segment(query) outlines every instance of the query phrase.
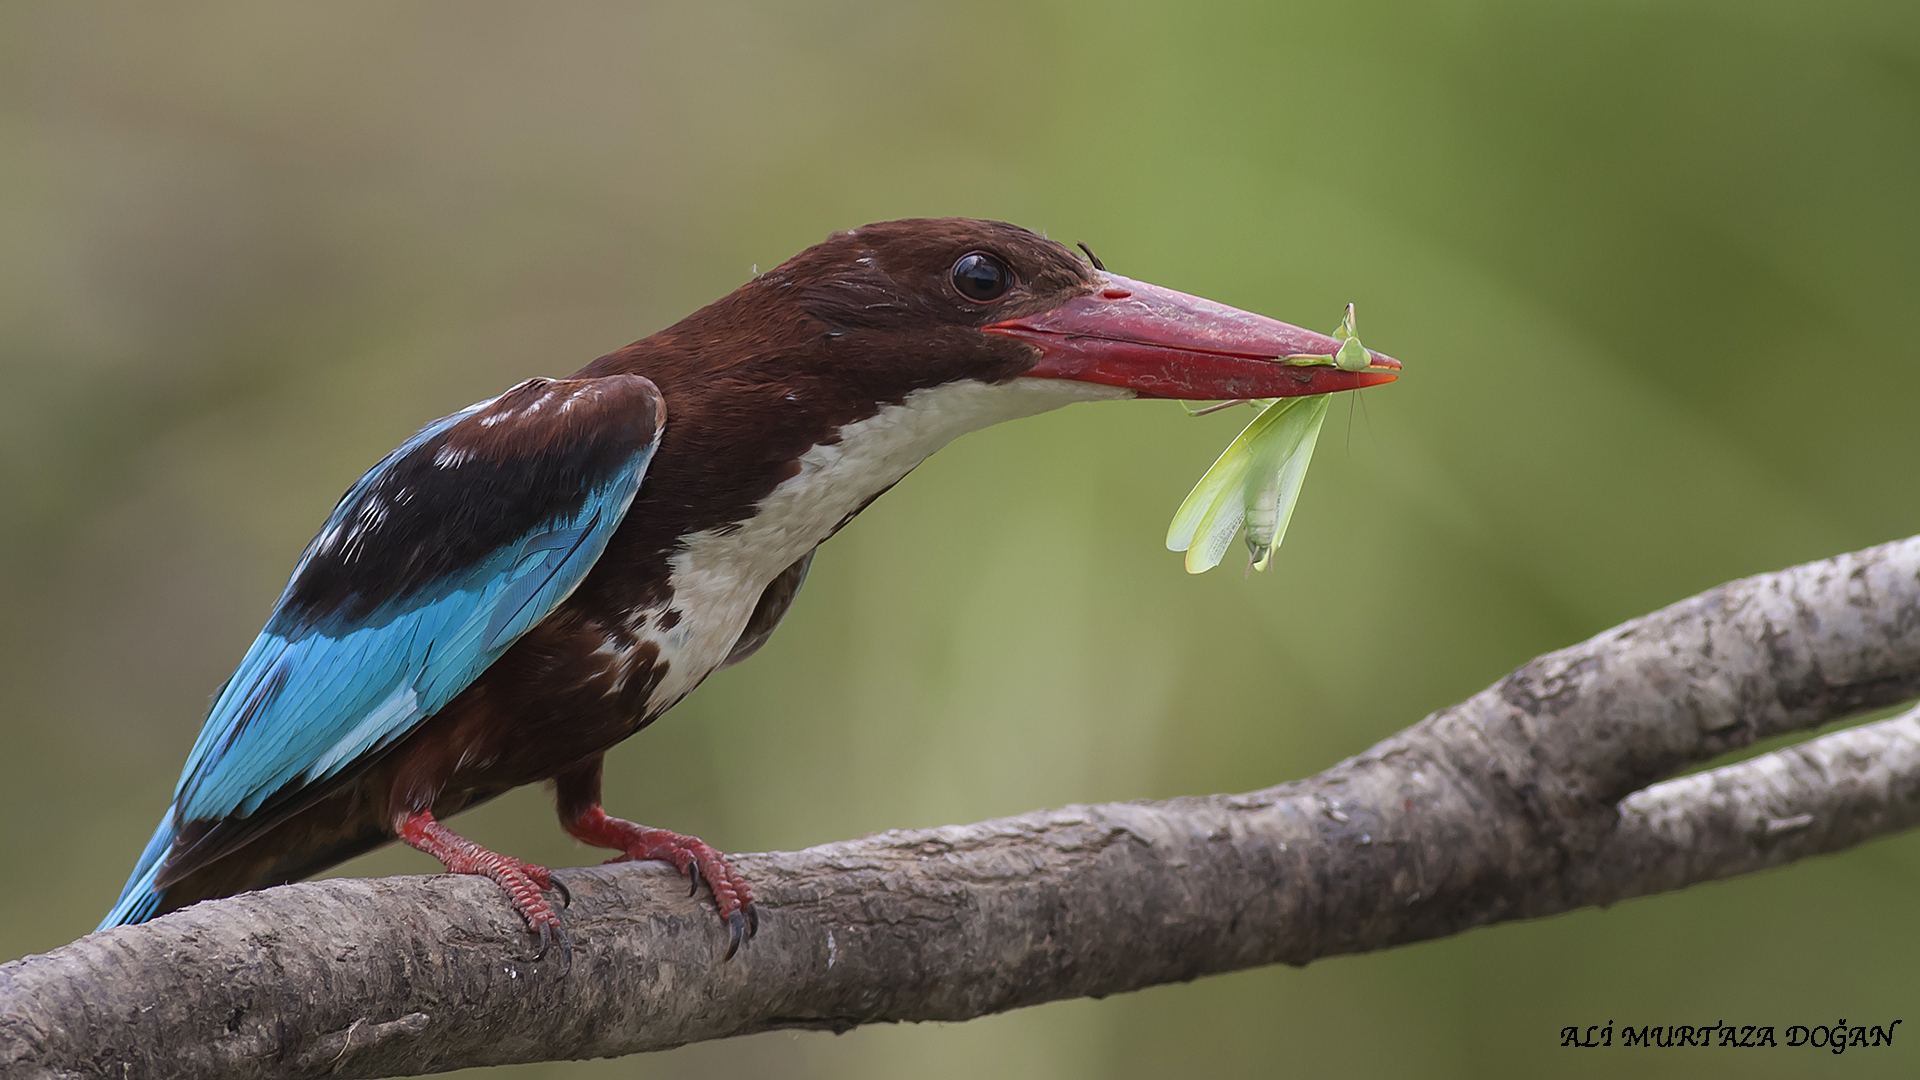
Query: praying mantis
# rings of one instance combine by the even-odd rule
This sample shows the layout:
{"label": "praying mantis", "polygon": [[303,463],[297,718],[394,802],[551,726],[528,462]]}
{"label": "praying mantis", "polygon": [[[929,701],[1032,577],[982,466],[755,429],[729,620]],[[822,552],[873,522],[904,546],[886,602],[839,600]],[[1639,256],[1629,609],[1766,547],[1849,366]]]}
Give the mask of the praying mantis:
{"label": "praying mantis", "polygon": [[[1252,569],[1265,570],[1285,537],[1328,406],[1330,394],[1227,402],[1193,411],[1194,416],[1249,402],[1261,410],[1200,479],[1175,513],[1166,538],[1167,549],[1184,552],[1187,572],[1202,573],[1219,564],[1243,525]],[[1294,354],[1279,359],[1282,364],[1331,365],[1347,371],[1361,371],[1373,363],[1356,332],[1354,304],[1349,303],[1334,338],[1342,344],[1334,354]]]}

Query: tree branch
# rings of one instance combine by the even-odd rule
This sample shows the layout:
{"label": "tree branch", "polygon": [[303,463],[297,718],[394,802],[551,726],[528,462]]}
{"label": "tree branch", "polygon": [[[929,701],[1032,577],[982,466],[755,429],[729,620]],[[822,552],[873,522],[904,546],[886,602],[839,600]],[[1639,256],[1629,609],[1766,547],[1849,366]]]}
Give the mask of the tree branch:
{"label": "tree branch", "polygon": [[313,882],[212,902],[0,966],[0,1072],[7,1076],[380,1076],[489,1064],[616,1055],[783,1027],[846,1028],[878,1020],[958,1020],[1055,999],[1111,993],[1275,962],[1298,964],[1683,887],[1845,848],[1920,822],[1920,710],[1695,776],[1656,782],[1757,740],[1920,697],[1920,537],[1720,587],[1523,666],[1485,691],[1312,778],[1245,795],[1070,807],[966,826],[895,833],[737,860],[763,897],[761,934],[737,959],[723,964],[724,931],[666,868],[640,863],[568,871],[573,965],[526,960],[527,939],[499,889],[483,880],[442,876]]}

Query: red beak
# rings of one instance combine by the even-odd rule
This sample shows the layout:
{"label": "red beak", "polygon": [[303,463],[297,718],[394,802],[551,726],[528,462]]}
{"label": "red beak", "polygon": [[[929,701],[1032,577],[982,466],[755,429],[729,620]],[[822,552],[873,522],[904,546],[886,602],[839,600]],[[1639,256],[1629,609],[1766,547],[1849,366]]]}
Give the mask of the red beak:
{"label": "red beak", "polygon": [[1027,376],[1068,379],[1128,388],[1142,397],[1211,400],[1302,396],[1358,389],[1393,381],[1400,362],[1369,349],[1372,365],[1365,371],[1346,371],[1330,365],[1301,365],[1278,362],[1288,355],[1337,353],[1342,343],[1331,337],[1191,295],[1109,274],[1103,287],[1045,312],[988,325],[983,331],[1017,338],[1037,346],[1043,355]]}

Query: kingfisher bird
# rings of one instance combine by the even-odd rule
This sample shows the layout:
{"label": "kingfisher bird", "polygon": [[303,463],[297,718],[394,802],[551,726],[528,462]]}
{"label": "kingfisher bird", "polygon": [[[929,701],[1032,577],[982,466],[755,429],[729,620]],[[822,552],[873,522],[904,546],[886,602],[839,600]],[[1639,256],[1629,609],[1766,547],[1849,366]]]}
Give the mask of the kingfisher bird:
{"label": "kingfisher bird", "polygon": [[610,817],[601,804],[602,755],[682,700],[710,674],[747,658],[765,643],[801,589],[816,548],[933,452],[962,433],[1080,401],[1137,397],[1217,400],[1326,394],[1392,381],[1398,362],[1377,353],[1363,370],[1278,363],[1280,357],[1338,352],[1332,337],[1107,272],[1097,259],[1009,223],[949,218],[890,221],[835,234],[667,329],[599,358],[565,379],[536,378],[424,426],[352,485],[303,553],[265,626],[214,700],[163,817],[102,928],[146,920],[197,901],[299,880],[396,838],[440,860],[449,872],[484,875],[502,886],[541,947],[565,938],[547,891],[566,892],[548,869],[484,849],[449,830],[443,819],[520,785],[551,781],[563,830],[622,859],[666,861],[711,893],[731,955],[757,928],[753,890],[722,854],[699,839]]}

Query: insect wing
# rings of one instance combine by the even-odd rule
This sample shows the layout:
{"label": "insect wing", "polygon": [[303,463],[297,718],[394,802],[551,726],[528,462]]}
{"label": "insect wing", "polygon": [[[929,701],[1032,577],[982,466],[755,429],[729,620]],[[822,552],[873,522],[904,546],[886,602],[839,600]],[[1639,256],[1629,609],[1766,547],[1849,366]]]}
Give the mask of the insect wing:
{"label": "insect wing", "polygon": [[[1301,403],[1286,420],[1300,435],[1277,472],[1275,503],[1275,524],[1270,541],[1264,545],[1264,550],[1255,544],[1255,568],[1263,570],[1283,541],[1303,486],[1305,476],[1330,404],[1330,395],[1317,395],[1295,400]],[[1250,531],[1248,540],[1252,544],[1254,537]]]}
{"label": "insect wing", "polygon": [[[1251,437],[1261,425],[1264,412],[1234,439],[1202,477],[1183,502],[1171,522],[1166,542],[1169,550],[1187,552],[1186,566],[1190,573],[1199,573],[1217,564],[1241,523],[1244,512],[1242,494],[1251,463]],[[1215,534],[1225,530],[1225,543],[1214,540]],[[1206,551],[1217,543],[1219,548],[1209,558]]]}
{"label": "insect wing", "polygon": [[1248,480],[1243,490],[1248,543],[1257,550],[1268,546],[1277,525],[1278,496],[1281,468],[1296,448],[1303,430],[1296,419],[1303,403],[1316,400],[1318,396],[1286,399],[1261,415],[1261,426],[1250,441],[1251,454]]}

